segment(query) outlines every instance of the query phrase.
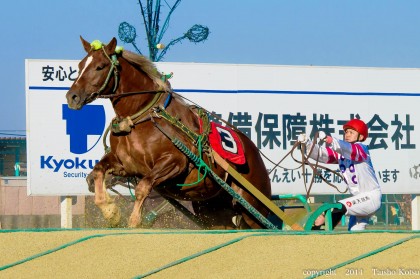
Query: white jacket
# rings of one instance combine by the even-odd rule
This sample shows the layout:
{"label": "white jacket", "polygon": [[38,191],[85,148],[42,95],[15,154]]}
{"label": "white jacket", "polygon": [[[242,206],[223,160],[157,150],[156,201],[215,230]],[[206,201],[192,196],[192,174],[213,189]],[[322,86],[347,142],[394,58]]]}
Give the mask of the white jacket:
{"label": "white jacket", "polygon": [[[380,188],[372,163],[369,151],[367,146],[361,143],[349,143],[345,141],[333,138],[333,142],[327,146],[316,144],[310,156],[313,159],[317,159],[318,153],[319,151],[319,162],[330,164],[338,164],[345,181],[349,189],[349,191],[353,196]],[[309,140],[307,143],[307,152],[309,152],[312,147],[313,142]]]}

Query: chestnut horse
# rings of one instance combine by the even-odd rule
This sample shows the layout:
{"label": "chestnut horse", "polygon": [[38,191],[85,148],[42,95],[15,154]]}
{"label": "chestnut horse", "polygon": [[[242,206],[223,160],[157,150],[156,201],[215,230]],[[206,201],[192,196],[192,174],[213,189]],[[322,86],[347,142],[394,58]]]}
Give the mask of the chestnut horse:
{"label": "chestnut horse", "polygon": [[[141,223],[141,210],[144,201],[153,188],[164,197],[192,202],[195,215],[206,223],[206,228],[262,228],[261,224],[241,206],[237,205],[234,199],[209,176],[204,176],[191,160],[172,143],[170,137],[177,137],[192,153],[197,154],[199,149],[196,142],[184,131],[190,131],[199,135],[201,121],[197,113],[184,100],[181,96],[172,91],[169,83],[149,59],[117,47],[115,37],[106,45],[96,41],[89,43],[80,37],[87,55],[79,64],[79,74],[66,95],[69,108],[77,110],[98,98],[109,98],[116,114],[111,126],[118,126],[110,134],[110,150],[94,167],[87,179],[89,190],[95,193],[95,202],[111,226],[119,226],[121,216],[119,208],[107,191],[109,187],[105,181],[114,176],[140,178],[134,192],[135,198],[134,207],[128,222],[129,227],[139,227]],[[266,197],[271,198],[271,186],[268,174],[258,149],[249,138],[237,130],[238,137],[242,143],[247,163],[240,165],[231,164],[239,173],[261,191]],[[245,190],[240,184],[213,161],[211,156],[203,156],[203,161],[220,177],[264,216],[268,216],[268,209]],[[176,116],[184,128],[175,125],[155,114],[157,108],[164,108],[168,115]],[[238,225],[234,226],[232,219],[243,221]],[[240,215],[244,218],[232,218]],[[196,180],[200,175],[202,180]]]}

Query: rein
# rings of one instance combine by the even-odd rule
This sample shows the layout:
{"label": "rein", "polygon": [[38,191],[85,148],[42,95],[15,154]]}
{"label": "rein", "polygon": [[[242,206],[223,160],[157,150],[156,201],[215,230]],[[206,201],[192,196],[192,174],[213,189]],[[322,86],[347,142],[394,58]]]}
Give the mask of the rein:
{"label": "rein", "polygon": [[[122,119],[115,117],[107,128],[104,134],[103,141],[105,153],[109,152],[110,148],[106,143],[106,139],[110,130],[116,133],[121,132],[125,132],[129,133],[135,125],[153,118],[153,116],[144,119],[144,115],[157,104],[165,91],[158,90],[136,91],[132,92],[114,93],[117,90],[119,81],[118,77],[119,75],[118,67],[120,65],[116,54],[109,56],[106,52],[103,46],[102,47],[104,54],[111,63],[111,66],[104,84],[95,92],[90,95],[86,98],[85,103],[91,102],[98,98],[114,98],[113,103],[122,97],[140,94],[156,93],[151,102],[150,102],[138,112],[133,115],[126,117]],[[319,167],[331,172],[335,175],[342,177],[341,174],[319,164],[319,152],[315,164],[310,162],[309,158],[313,151],[314,144],[306,157],[303,151],[307,148],[305,144],[300,144],[296,141],[292,148],[275,166],[271,171],[280,166],[281,162],[285,160],[286,157],[290,155],[294,161],[301,164],[302,170],[306,192],[306,198],[308,198],[315,179],[316,174],[326,183],[341,193],[346,193],[339,190],[338,187],[329,182],[321,175],[316,173]],[[162,118],[169,122],[185,133],[191,139],[194,144],[201,144],[207,136],[204,132],[203,138],[190,130],[178,121],[174,121],[173,117],[166,113],[165,109],[171,100],[172,93],[194,104],[198,108],[218,119],[234,130],[239,131],[236,127],[213,113],[208,111],[185,97],[171,91],[168,96],[163,108],[155,108],[154,113],[157,117]],[[112,76],[114,73],[115,81],[113,94],[99,95],[104,91]],[[307,187],[307,183],[305,165],[307,165],[312,169],[313,173],[309,187]],[[293,151],[300,145],[302,160],[300,161],[294,158]],[[318,137],[318,132],[313,140],[315,145]],[[274,164],[271,160],[269,160],[260,150],[260,153],[269,161]],[[166,79],[168,77],[164,76],[162,78]]]}
{"label": "rein", "polygon": [[[320,168],[330,172],[334,175],[339,177],[343,179],[343,176],[338,172],[319,164],[319,151],[317,157],[314,163],[310,162],[309,159],[313,151],[318,139],[318,131],[314,137],[312,146],[307,155],[305,155],[306,145],[305,143],[299,143],[297,140],[291,150],[280,160],[272,170],[279,166],[282,161],[288,156],[290,155],[294,161],[300,164],[299,169],[301,166],[303,175],[306,194],[306,199],[309,199],[310,192],[314,183],[315,177],[316,175],[320,177],[324,182],[335,189],[340,193],[343,194],[347,192],[347,190],[343,191],[340,191],[337,186],[333,184],[326,180],[324,176],[316,172]],[[308,188],[307,186],[307,182],[305,165],[307,165],[311,168],[313,174]],[[294,151],[299,145],[301,153],[301,161],[297,159],[292,155]]]}
{"label": "rein", "polygon": [[[321,174],[317,174],[318,167],[330,172],[335,175],[343,179],[343,177],[340,173],[329,168],[319,164],[319,152],[315,163],[310,162],[309,159],[313,151],[315,145],[318,138],[318,133],[316,133],[314,139],[314,144],[309,152],[307,156],[303,153],[307,146],[304,144],[300,144],[297,140],[289,152],[277,163],[275,163],[271,160],[263,153],[259,151],[262,156],[274,165],[273,169],[268,173],[270,174],[275,168],[280,167],[286,169],[285,168],[279,165],[290,155],[294,161],[300,164],[299,166],[293,169],[287,167],[287,169],[292,170],[296,169],[301,168],[304,176],[304,181],[306,193],[306,198],[309,198],[310,192],[314,183],[315,175],[317,175],[327,184],[335,189],[340,193],[344,194],[348,190],[340,191],[337,186],[331,183],[324,178]],[[239,129],[233,125],[223,119],[217,115],[199,106],[199,105],[187,98],[174,92],[178,96],[192,103],[199,108],[203,110],[213,117],[219,120],[234,130],[239,132]],[[306,164],[312,169],[314,176],[313,174],[312,178],[308,188],[307,186],[306,171],[304,167]],[[293,153],[297,147],[300,147],[302,159],[298,161],[293,155]]]}
{"label": "rein", "polygon": [[98,96],[97,98],[116,98],[118,99],[122,97],[133,95],[141,94],[156,93],[162,92],[163,91],[155,90],[149,90],[147,91],[139,91],[125,92],[117,94],[113,94],[103,95]]}

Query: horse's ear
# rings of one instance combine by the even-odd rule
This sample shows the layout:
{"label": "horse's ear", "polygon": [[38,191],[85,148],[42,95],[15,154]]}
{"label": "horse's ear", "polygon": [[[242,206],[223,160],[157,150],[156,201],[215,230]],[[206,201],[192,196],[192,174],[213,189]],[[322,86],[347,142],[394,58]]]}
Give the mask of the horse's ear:
{"label": "horse's ear", "polygon": [[90,43],[85,40],[84,40],[82,36],[80,36],[80,39],[84,48],[86,52],[89,52],[91,50],[91,46]]}
{"label": "horse's ear", "polygon": [[115,49],[117,45],[117,41],[115,37],[113,37],[111,41],[105,46],[105,50],[107,54],[110,54],[108,55],[115,53]]}

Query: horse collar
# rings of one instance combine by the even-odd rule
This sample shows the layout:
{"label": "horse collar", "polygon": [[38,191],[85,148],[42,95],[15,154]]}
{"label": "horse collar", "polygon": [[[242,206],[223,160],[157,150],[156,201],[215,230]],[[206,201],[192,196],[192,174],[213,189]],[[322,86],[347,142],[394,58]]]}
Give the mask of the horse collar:
{"label": "horse collar", "polygon": [[[158,103],[162,96],[164,92],[158,92],[154,97],[152,101],[139,111],[133,115],[122,118],[117,116],[112,119],[110,126],[111,131],[115,134],[124,133],[130,133],[132,128],[137,124],[146,120],[148,120],[143,118],[148,111],[154,106]],[[171,98],[171,92],[167,95],[169,95],[165,102],[165,109],[168,104]]]}

